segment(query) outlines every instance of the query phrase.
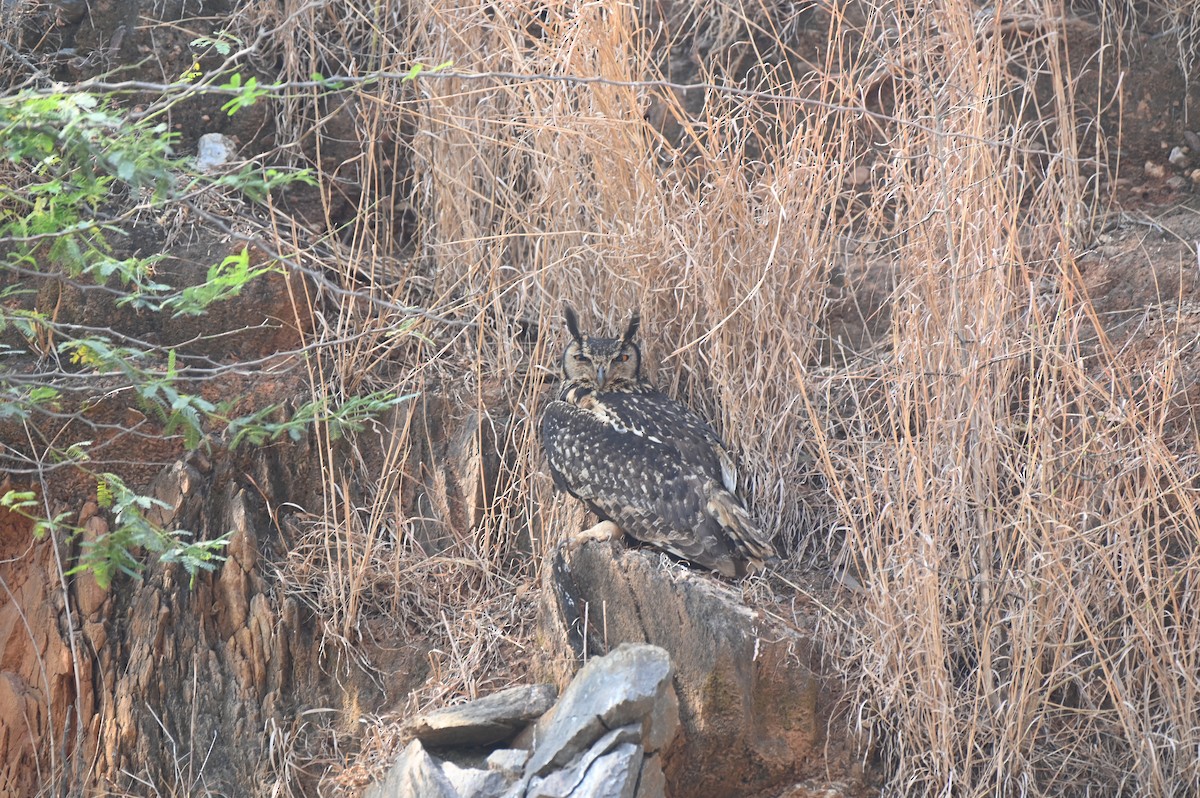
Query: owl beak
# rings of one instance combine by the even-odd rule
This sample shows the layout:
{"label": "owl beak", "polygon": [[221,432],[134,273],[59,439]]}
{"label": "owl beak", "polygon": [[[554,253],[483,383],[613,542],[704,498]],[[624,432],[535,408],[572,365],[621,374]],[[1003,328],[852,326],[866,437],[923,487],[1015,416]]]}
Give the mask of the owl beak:
{"label": "owl beak", "polygon": [[598,366],[596,371],[597,389],[601,389],[605,386],[606,370],[605,366]]}

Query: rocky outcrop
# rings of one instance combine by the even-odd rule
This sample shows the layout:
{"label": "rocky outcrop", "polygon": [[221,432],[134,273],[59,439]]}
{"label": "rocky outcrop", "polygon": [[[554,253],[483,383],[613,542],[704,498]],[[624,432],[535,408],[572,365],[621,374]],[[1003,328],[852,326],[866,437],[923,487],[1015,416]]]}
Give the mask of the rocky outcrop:
{"label": "rocky outcrop", "polygon": [[652,771],[646,778],[657,781],[662,769],[657,755],[668,748],[679,728],[679,709],[672,682],[673,670],[669,655],[659,647],[643,645],[625,645],[602,657],[586,663],[551,712],[538,721],[533,734],[533,752],[524,771],[530,783],[526,796],[604,795],[621,793],[592,792],[576,786],[571,793],[571,785],[582,785],[594,781],[598,788],[617,783],[637,786],[643,771]]}
{"label": "rocky outcrop", "polygon": [[[91,658],[75,668],[71,637],[60,632],[60,621],[66,599],[54,548],[35,544],[32,522],[14,512],[0,509],[0,795],[33,795],[48,784],[46,774],[62,769],[72,760],[87,761],[95,752],[95,742],[84,723],[70,722],[68,718],[92,718],[96,696],[76,688],[89,683],[94,674]],[[30,487],[4,479],[0,481],[0,496],[11,490],[26,490]],[[103,591],[93,591],[88,601],[103,600]]]}
{"label": "rocky outcrop", "polygon": [[[0,795],[32,795],[52,784],[55,794],[143,794],[146,786],[187,793],[253,795],[256,786],[283,777],[270,751],[304,730],[303,712],[313,706],[336,706],[336,693],[358,683],[358,675],[343,666],[336,684],[330,674],[337,669],[310,610],[273,583],[268,563],[277,561],[286,546],[281,527],[273,522],[263,497],[288,496],[288,486],[302,483],[306,475],[295,465],[284,468],[277,449],[266,447],[241,459],[224,456],[212,462],[196,455],[166,468],[147,492],[167,505],[150,513],[167,528],[187,528],[203,539],[230,532],[227,557],[213,573],[202,572],[193,583],[181,567],[150,562],[137,580],[121,574],[104,590],[89,573],[65,574],[75,552],[72,542],[57,534],[36,541],[24,519],[0,509],[0,579],[12,590],[10,603],[0,598],[0,648],[4,653],[0,693]],[[84,501],[76,516],[87,540],[108,532],[106,517],[93,500]],[[257,493],[245,489],[243,480],[259,487]]]}
{"label": "rocky outcrop", "polygon": [[[150,492],[168,504],[156,521],[210,535],[209,529],[231,531],[226,560],[214,574],[201,576],[192,586],[182,569],[153,566],[142,580],[111,592],[93,611],[84,627],[96,657],[99,749],[95,767],[95,782],[116,790],[132,788],[131,777],[153,784],[197,784],[208,790],[236,792],[263,776],[263,729],[290,727],[300,705],[299,694],[311,694],[322,680],[315,630],[294,598],[274,596],[260,569],[264,549],[279,545],[262,505],[237,484],[229,462],[180,461],[159,476]],[[175,750],[175,761],[164,761],[163,750]],[[268,487],[274,480],[260,469],[258,473]],[[85,575],[78,582],[85,588],[92,580]]]}
{"label": "rocky outcrop", "polygon": [[[385,779],[366,791],[363,798],[610,798],[663,798],[666,784],[661,764],[679,729],[679,712],[672,682],[673,669],[667,652],[652,645],[625,645],[584,665],[555,705],[519,736],[516,743],[529,748],[503,748],[473,755],[462,750],[431,753],[428,748],[450,739],[447,729],[471,730],[518,727],[534,705],[521,706],[521,695],[542,699],[552,688],[541,686],[517,688],[415,719],[410,727],[417,735],[401,755]],[[477,739],[473,731],[467,731],[459,742]]]}
{"label": "rocky outcrop", "polygon": [[[0,350],[10,345],[5,374],[61,387],[64,399],[46,412],[0,418],[0,468],[57,457],[20,444],[24,440],[90,441],[88,468],[49,467],[31,484],[0,483],[0,496],[10,488],[38,492],[39,514],[62,520],[51,533],[35,538],[27,519],[0,508],[0,592],[0,795],[172,792],[250,795],[261,784],[289,777],[279,746],[316,725],[298,714],[313,705],[334,705],[329,652],[311,611],[272,578],[287,547],[287,507],[308,506],[320,495],[318,462],[306,439],[230,452],[217,436],[186,456],[183,442],[122,377],[79,366],[47,377],[28,343],[9,327],[0,334]],[[215,304],[202,317],[149,312],[120,301],[121,293],[47,270],[43,277],[0,269],[0,288],[23,285],[13,309],[52,316],[60,324],[115,331],[115,337],[157,350],[138,362],[145,368],[166,367],[169,347],[173,371],[198,368],[209,377],[179,378],[171,388],[216,402],[227,399],[247,413],[308,394],[303,377],[280,368],[270,379],[233,366],[242,361],[264,364],[301,346],[312,312],[291,302],[304,278],[270,272],[249,289]],[[133,489],[165,503],[145,510],[163,528],[188,530],[200,541],[228,535],[227,559],[195,578],[135,546],[129,554],[146,567],[137,574],[119,570],[104,588],[88,571],[73,572],[82,548],[110,532],[113,516],[98,499],[96,473],[111,470]],[[203,283],[209,266],[241,248],[216,231],[195,226],[183,244],[158,263],[154,280],[184,288]],[[163,242],[162,224],[149,222],[113,239],[117,258],[129,247],[155,253]],[[253,264],[263,264],[264,253],[251,250]]]}
{"label": "rocky outcrop", "polygon": [[826,762],[825,750],[845,751],[844,744],[826,745],[830,734],[839,734],[845,724],[833,721],[839,686],[820,674],[820,654],[812,633],[768,618],[764,613],[746,607],[739,588],[688,568],[664,567],[659,555],[593,542],[568,555],[558,554],[548,575],[542,621],[553,646],[567,647],[579,656],[599,655],[626,643],[647,643],[668,651],[674,665],[682,728],[679,742],[663,762],[668,795],[741,796],[784,786],[805,778],[827,778],[828,771],[848,772],[850,764]]}

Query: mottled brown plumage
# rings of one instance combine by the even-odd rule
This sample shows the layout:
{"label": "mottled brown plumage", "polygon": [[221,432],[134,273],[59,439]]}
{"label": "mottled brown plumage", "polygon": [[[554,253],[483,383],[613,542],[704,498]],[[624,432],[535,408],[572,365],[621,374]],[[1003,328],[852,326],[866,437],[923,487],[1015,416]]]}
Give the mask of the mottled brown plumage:
{"label": "mottled brown plumage", "polygon": [[555,484],[583,501],[592,511],[636,539],[733,579],[760,568],[776,554],[749,514],[737,491],[737,467],[734,457],[710,425],[690,409],[653,388],[641,375],[641,353],[634,340],[641,320],[635,311],[621,338],[600,338],[581,333],[575,312],[568,306],[564,315],[571,338],[562,357],[562,384],[558,398],[547,405],[540,430]]}

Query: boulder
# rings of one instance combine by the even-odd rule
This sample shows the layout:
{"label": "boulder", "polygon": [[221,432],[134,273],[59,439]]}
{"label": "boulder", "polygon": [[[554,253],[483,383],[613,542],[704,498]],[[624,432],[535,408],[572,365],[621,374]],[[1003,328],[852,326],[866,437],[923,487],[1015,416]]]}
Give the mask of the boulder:
{"label": "boulder", "polygon": [[[668,795],[743,796],[826,774],[824,753],[827,731],[844,729],[842,722],[831,723],[839,685],[818,675],[820,653],[812,632],[780,623],[745,605],[740,588],[706,574],[666,563],[660,555],[646,551],[617,550],[605,543],[589,543],[569,554],[559,553],[548,572],[541,624],[552,641],[581,657],[602,654],[628,643],[649,643],[668,652],[674,668],[682,730],[679,741],[661,757]],[[648,752],[662,747],[651,734],[644,737]],[[552,761],[548,750],[534,753],[538,763]]]}
{"label": "boulder", "polygon": [[[498,749],[480,759],[480,736],[462,730],[490,729],[497,719],[513,718],[512,708],[543,706],[553,699],[553,689],[545,685],[514,688],[462,706],[425,715],[410,724],[457,748],[442,749],[439,756],[431,756],[417,738],[405,749],[386,778],[369,789],[364,798],[454,798],[665,798],[665,780],[657,751],[668,749],[679,727],[678,705],[671,682],[673,668],[665,650],[647,645],[625,645],[606,656],[593,659],[579,671],[555,706],[540,718],[529,735],[534,750]],[[469,767],[442,757],[468,761]]]}
{"label": "boulder", "polygon": [[534,752],[526,768],[527,776],[542,776],[555,767],[564,765],[606,735],[620,734],[622,727],[637,727],[623,738],[630,741],[644,741],[648,751],[657,750],[670,742],[678,728],[678,703],[671,683],[672,669],[670,658],[663,649],[647,645],[622,645],[608,655],[591,660],[582,668],[565,691],[553,711],[538,722],[534,734]]}
{"label": "boulder", "polygon": [[622,742],[610,751],[599,753],[603,746],[598,745],[570,766],[552,773],[546,777],[532,778],[524,798],[634,798],[643,757],[642,747],[631,742]]}
{"label": "boulder", "polygon": [[407,726],[407,731],[426,745],[432,747],[455,746],[485,746],[508,740],[552,707],[558,691],[553,685],[543,684],[513,687],[478,699],[418,716]]}
{"label": "boulder", "polygon": [[404,750],[384,779],[368,788],[363,794],[363,798],[462,798],[443,770],[441,762],[430,756],[419,740],[413,740]]}

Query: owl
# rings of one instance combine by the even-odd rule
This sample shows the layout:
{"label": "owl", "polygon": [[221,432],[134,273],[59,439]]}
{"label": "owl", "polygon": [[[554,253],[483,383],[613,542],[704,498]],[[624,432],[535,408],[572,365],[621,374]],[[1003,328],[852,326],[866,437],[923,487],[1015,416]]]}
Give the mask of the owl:
{"label": "owl", "polygon": [[641,353],[635,340],[641,319],[635,311],[620,338],[595,337],[581,332],[577,314],[567,305],[564,316],[571,339],[561,358],[562,384],[557,398],[547,405],[541,422],[541,436],[555,485],[584,502],[603,521],[587,537],[623,532],[639,541],[732,579],[760,569],[775,556],[774,548],[755,523],[737,492],[738,477],[736,460],[709,423],[687,407],[656,390],[641,376]]}

